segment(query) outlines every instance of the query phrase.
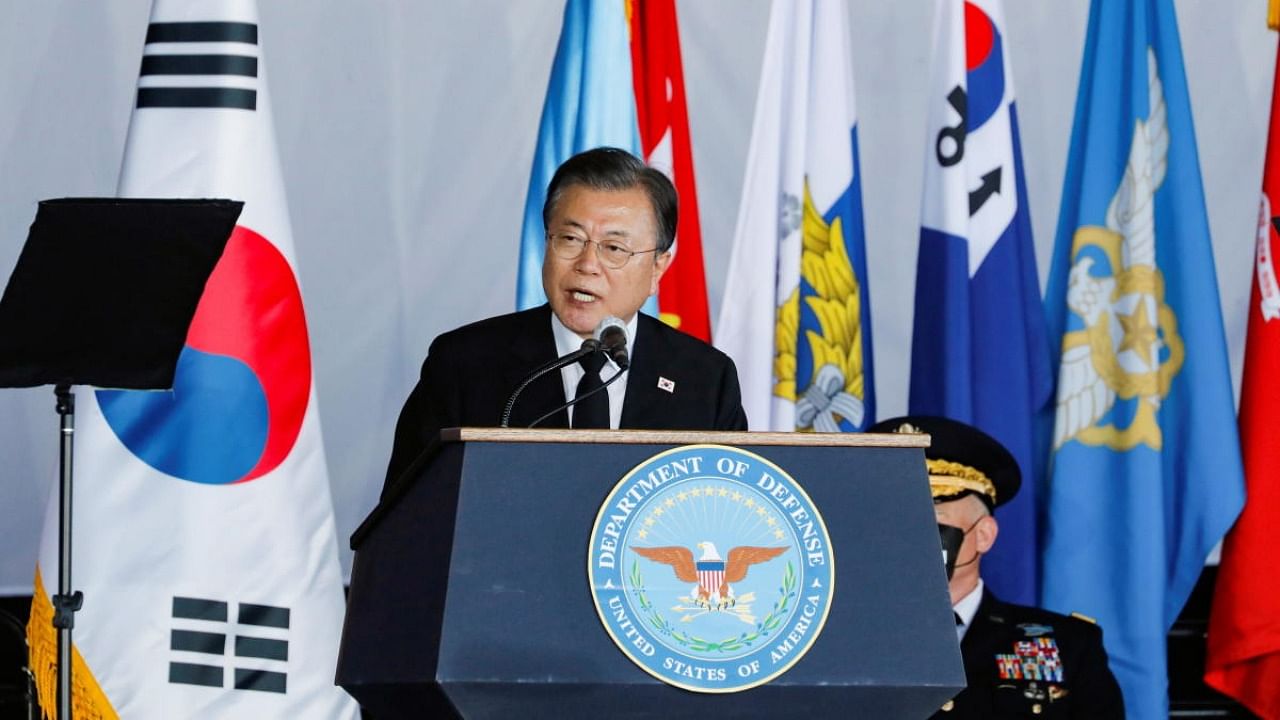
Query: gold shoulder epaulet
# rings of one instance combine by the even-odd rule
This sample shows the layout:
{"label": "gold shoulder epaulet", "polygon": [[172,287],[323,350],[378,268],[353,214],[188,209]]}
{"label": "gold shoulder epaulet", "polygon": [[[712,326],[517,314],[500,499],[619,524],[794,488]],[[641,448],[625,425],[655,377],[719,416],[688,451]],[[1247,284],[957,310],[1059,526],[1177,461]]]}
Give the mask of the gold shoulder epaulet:
{"label": "gold shoulder epaulet", "polygon": [[1097,620],[1094,618],[1083,614],[1078,612],[1072,612],[1070,616],[1095,625],[1097,624]]}

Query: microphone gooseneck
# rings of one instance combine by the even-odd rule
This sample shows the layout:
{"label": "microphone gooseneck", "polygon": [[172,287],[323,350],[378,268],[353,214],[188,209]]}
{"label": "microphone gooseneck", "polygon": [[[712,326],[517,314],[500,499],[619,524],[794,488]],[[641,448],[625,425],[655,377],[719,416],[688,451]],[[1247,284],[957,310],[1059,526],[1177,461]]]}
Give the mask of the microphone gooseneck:
{"label": "microphone gooseneck", "polygon": [[593,338],[589,338],[583,341],[579,349],[550,361],[536,369],[519,384],[508,399],[502,414],[499,427],[504,428],[509,427],[510,418],[515,402],[526,387],[539,378],[551,372],[576,362],[581,358],[592,353],[600,351],[601,345],[599,341]]}
{"label": "microphone gooseneck", "polygon": [[540,423],[553,415],[574,405],[596,394],[605,390],[611,384],[620,378],[626,372],[626,368],[621,368],[600,386],[557,407],[539,417],[529,424],[528,428],[536,427]]}

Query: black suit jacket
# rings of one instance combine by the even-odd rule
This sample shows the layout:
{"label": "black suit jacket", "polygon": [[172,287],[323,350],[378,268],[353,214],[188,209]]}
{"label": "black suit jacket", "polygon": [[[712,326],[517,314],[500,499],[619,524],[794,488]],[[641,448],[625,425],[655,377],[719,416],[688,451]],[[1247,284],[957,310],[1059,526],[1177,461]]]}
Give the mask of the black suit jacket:
{"label": "black suit jacket", "polygon": [[[956,718],[1072,718],[1104,720],[1125,717],[1121,690],[1109,668],[1100,628],[1091,622],[1037,608],[1002,602],[985,587],[982,600],[961,644],[968,686],[932,717],[949,720]],[[1036,643],[1045,637],[1056,647],[1062,674],[1061,680],[1051,678],[1001,677],[998,656],[1016,655],[1016,642]]]}
{"label": "black suit jacket", "polygon": [[[384,490],[407,468],[441,429],[454,426],[497,427],[509,395],[533,370],[557,356],[549,304],[537,308],[483,320],[440,335],[431,345],[422,367],[420,379],[404,405],[398,421]],[[746,430],[747,426],[735,366],[727,355],[646,315],[639,314],[620,427],[626,429]],[[510,427],[526,427],[539,416],[565,402],[561,373],[551,372],[531,384],[523,391],[512,412]],[[568,413],[562,410],[541,423],[539,427],[568,428]],[[658,387],[660,377],[674,384],[670,392]]]}

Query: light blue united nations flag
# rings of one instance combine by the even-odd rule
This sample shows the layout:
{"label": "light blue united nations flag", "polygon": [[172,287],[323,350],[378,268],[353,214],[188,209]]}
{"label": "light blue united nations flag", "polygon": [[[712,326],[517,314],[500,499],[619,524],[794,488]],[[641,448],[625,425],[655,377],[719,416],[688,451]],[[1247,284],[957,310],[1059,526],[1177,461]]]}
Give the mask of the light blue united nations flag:
{"label": "light blue united nations flag", "polygon": [[[517,279],[516,307],[521,311],[547,302],[540,278],[545,242],[545,230],[542,215],[548,185],[559,165],[577,153],[601,146],[613,146],[642,157],[633,87],[627,3],[622,0],[566,0],[561,33],[553,63],[541,118],[523,219]],[[658,316],[656,300],[650,298],[643,310],[654,317]]]}
{"label": "light blue united nations flag", "polygon": [[1095,0],[1092,4],[1067,173],[1046,301],[1050,337],[1062,339],[1053,424],[1042,601],[1051,609],[1094,615],[1102,627],[1112,667],[1123,689],[1129,718],[1167,718],[1166,635],[1199,575],[1208,552],[1231,525],[1243,504],[1243,489],[1230,379],[1189,101],[1174,10],[1170,0]]}

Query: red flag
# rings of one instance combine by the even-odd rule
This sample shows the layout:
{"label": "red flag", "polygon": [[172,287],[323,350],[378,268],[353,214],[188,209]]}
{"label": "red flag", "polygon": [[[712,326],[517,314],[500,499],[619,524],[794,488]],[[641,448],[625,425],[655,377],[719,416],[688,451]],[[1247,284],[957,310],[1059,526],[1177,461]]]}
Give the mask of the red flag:
{"label": "red flag", "polygon": [[1210,620],[1205,683],[1233,697],[1263,718],[1280,718],[1280,593],[1275,593],[1274,582],[1280,575],[1280,556],[1275,543],[1276,528],[1280,527],[1280,287],[1277,283],[1274,254],[1280,247],[1280,235],[1270,222],[1280,211],[1280,60],[1278,56],[1258,223],[1254,281],[1249,307],[1248,331],[1239,417],[1247,496],[1245,507],[1225,541]]}
{"label": "red flag", "polygon": [[641,143],[646,162],[672,176],[679,198],[679,218],[676,236],[676,258],[660,282],[658,297],[661,319],[674,327],[709,342],[710,328],[691,146],[676,15],[674,0],[630,0],[631,48],[634,86]]}

